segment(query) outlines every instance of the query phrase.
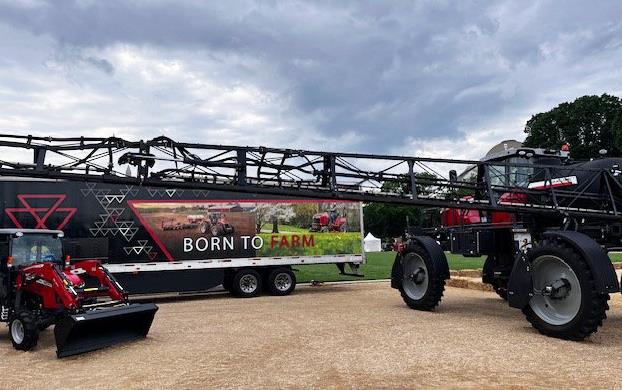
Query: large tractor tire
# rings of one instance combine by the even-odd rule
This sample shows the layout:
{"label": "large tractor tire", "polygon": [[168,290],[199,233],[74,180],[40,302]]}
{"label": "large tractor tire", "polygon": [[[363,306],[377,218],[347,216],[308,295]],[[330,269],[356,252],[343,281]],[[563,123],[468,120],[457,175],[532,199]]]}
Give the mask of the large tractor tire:
{"label": "large tractor tire", "polygon": [[402,255],[403,278],[399,286],[399,290],[404,301],[410,308],[417,310],[429,311],[434,309],[441,301],[443,295],[445,284],[445,278],[437,272],[430,254],[421,245],[410,245],[409,252]]}
{"label": "large tractor tire", "polygon": [[576,250],[564,243],[556,240],[543,240],[532,248],[528,254],[531,267],[534,294],[523,311],[531,325],[541,333],[548,336],[571,340],[582,340],[596,331],[606,317],[608,306],[609,294],[597,292],[594,276],[587,263]]}
{"label": "large tractor tire", "polygon": [[18,350],[28,351],[35,347],[38,343],[39,331],[36,316],[30,311],[25,310],[17,312],[15,316],[11,320],[9,324],[9,334],[14,348]]}
{"label": "large tractor tire", "polygon": [[237,272],[233,278],[233,281],[231,289],[235,296],[242,298],[249,298],[258,296],[261,292],[262,288],[262,279],[259,273],[252,269],[242,269]]}
{"label": "large tractor tire", "polygon": [[295,288],[296,284],[296,277],[294,273],[291,269],[283,267],[273,269],[267,276],[266,281],[266,286],[271,295],[279,296],[283,296],[291,294]]}

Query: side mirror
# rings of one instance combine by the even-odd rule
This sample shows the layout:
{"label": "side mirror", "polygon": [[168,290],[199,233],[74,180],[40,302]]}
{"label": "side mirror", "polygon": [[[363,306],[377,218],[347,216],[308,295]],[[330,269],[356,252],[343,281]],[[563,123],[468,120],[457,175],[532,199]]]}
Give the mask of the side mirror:
{"label": "side mirror", "polygon": [[13,256],[7,256],[2,258],[1,263],[3,266],[12,267],[13,265]]}

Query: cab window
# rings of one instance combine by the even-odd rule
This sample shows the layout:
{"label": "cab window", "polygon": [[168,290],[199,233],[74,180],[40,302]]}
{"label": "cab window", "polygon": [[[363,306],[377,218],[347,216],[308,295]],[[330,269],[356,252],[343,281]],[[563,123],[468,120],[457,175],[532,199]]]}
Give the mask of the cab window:
{"label": "cab window", "polygon": [[45,235],[25,235],[23,236],[14,238],[12,242],[12,248],[13,264],[16,266],[27,265],[39,262],[62,262],[62,245],[61,240],[53,236]]}

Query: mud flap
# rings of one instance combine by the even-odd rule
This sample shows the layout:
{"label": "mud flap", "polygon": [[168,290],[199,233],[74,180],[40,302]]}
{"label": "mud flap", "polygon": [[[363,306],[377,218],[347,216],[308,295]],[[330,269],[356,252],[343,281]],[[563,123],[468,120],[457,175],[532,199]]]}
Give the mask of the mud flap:
{"label": "mud flap", "polygon": [[64,316],[56,323],[54,331],[57,348],[57,357],[60,358],[95,350],[116,344],[146,337],[148,333],[158,307],[154,304],[130,304],[123,306],[94,310],[79,314]]}
{"label": "mud flap", "polygon": [[391,276],[391,287],[395,289],[400,289],[403,277],[403,266],[401,261],[402,257],[400,253],[398,253],[395,259],[392,267]]}
{"label": "mud flap", "polygon": [[528,304],[533,294],[533,284],[529,261],[526,255],[520,252],[515,259],[508,284],[508,303],[510,307],[522,309]]}

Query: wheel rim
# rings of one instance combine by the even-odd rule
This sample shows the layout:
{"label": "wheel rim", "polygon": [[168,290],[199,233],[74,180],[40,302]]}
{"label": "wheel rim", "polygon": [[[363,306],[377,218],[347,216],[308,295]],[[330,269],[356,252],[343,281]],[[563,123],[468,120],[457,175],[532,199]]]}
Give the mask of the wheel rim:
{"label": "wheel rim", "polygon": [[258,280],[254,275],[246,274],[248,275],[245,275],[240,279],[240,283],[239,283],[241,291],[245,293],[254,293],[257,288],[258,284]]}
{"label": "wheel rim", "polygon": [[428,270],[422,257],[413,253],[408,255],[404,262],[404,278],[402,284],[404,291],[410,299],[417,300],[423,298],[428,288]]}
{"label": "wheel rim", "polygon": [[291,276],[287,273],[281,273],[277,274],[274,280],[274,285],[277,290],[282,292],[286,291],[290,288],[292,284],[292,280]]}
{"label": "wheel rim", "polygon": [[570,266],[559,257],[550,255],[544,255],[535,259],[532,266],[533,286],[535,292],[540,292],[532,297],[529,303],[531,308],[535,314],[543,320],[552,325],[563,325],[573,320],[579,311],[581,304],[581,287],[578,279],[575,273]]}
{"label": "wheel rim", "polygon": [[11,334],[13,339],[17,344],[21,344],[23,342],[25,333],[24,331],[24,327],[21,321],[19,320],[15,320],[12,322],[11,329]]}

